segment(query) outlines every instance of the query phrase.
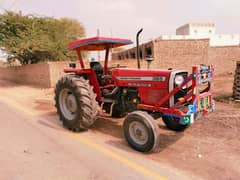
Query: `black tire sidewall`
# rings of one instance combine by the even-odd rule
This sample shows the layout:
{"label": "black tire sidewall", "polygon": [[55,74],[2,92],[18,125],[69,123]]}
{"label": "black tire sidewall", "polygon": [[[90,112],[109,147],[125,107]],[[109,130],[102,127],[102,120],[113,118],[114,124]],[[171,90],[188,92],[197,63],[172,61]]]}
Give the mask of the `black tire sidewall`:
{"label": "black tire sidewall", "polygon": [[162,119],[166,126],[170,129],[176,131],[182,131],[186,129],[189,125],[183,125],[178,122],[178,121],[180,121],[175,118],[170,116],[163,116]]}
{"label": "black tire sidewall", "polygon": [[[136,150],[142,152],[148,152],[153,148],[155,139],[154,138],[154,134],[151,126],[144,118],[144,117],[134,114],[131,114],[127,116],[124,122],[124,126],[123,124],[124,130],[124,134],[127,141],[130,146]],[[145,127],[146,127],[148,135],[148,141],[143,145],[137,144],[131,137],[129,131],[129,125],[135,121],[142,123]]]}
{"label": "black tire sidewall", "polygon": [[[81,113],[82,113],[80,109],[81,109],[80,106],[78,99],[79,99],[79,95],[77,91],[77,87],[73,84],[70,84],[70,81],[65,81],[64,83],[60,84],[56,91],[56,99],[57,105],[59,110],[60,118],[62,121],[64,126],[71,128],[77,126],[80,118],[81,118]],[[59,101],[59,97],[61,90],[65,89],[69,89],[76,99],[78,111],[76,111],[76,115],[74,119],[72,120],[68,120],[64,115],[60,109],[61,109]]]}

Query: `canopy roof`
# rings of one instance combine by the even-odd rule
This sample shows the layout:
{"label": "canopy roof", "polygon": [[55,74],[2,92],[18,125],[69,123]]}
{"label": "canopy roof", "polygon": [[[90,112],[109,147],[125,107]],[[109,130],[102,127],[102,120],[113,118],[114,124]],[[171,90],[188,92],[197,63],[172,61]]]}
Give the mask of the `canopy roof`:
{"label": "canopy roof", "polygon": [[69,49],[71,50],[75,50],[75,49],[79,50],[90,51],[97,51],[104,50],[108,48],[114,48],[119,47],[125,45],[131,44],[133,43],[131,40],[127,39],[112,38],[104,37],[100,37],[99,36],[95,37],[89,38],[77,40],[69,43],[68,46]]}

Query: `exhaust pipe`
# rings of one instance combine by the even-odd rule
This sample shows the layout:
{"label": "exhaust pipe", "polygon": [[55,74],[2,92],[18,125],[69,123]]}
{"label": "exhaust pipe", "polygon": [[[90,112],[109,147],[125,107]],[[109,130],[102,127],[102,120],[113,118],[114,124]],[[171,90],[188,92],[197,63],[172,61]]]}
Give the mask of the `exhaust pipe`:
{"label": "exhaust pipe", "polygon": [[137,47],[137,55],[138,69],[142,68],[140,66],[140,56],[139,43],[139,37],[140,33],[144,30],[141,28],[137,33],[136,37]]}

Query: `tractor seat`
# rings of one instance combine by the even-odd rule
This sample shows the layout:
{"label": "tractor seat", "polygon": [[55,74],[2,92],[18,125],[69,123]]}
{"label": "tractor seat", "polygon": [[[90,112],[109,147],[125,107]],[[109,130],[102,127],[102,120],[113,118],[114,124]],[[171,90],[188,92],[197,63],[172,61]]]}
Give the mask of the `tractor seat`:
{"label": "tractor seat", "polygon": [[98,77],[98,75],[101,75],[103,74],[103,68],[101,64],[99,63],[101,62],[90,62],[90,66],[92,70],[93,69]]}
{"label": "tractor seat", "polygon": [[103,68],[101,64],[99,63],[101,62],[90,62],[90,68],[95,72],[99,85],[102,85],[102,80]]}

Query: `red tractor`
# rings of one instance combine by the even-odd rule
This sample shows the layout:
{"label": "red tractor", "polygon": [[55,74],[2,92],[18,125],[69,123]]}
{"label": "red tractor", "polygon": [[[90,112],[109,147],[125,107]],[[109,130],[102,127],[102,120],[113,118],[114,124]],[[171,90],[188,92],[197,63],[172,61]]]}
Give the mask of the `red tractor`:
{"label": "red tractor", "polygon": [[[69,43],[69,49],[76,51],[80,62],[81,68],[77,69],[75,64],[70,64],[70,68],[63,70],[67,74],[58,81],[55,90],[55,97],[57,112],[64,126],[73,131],[78,131],[85,130],[91,127],[99,115],[103,113],[113,117],[121,117],[126,116],[123,124],[124,134],[129,145],[136,150],[143,152],[157,151],[159,144],[159,128],[155,120],[161,117],[163,121],[169,129],[176,131],[182,131],[196,120],[214,110],[214,102],[211,91],[212,85],[213,70],[212,66],[201,65],[192,68],[192,73],[190,74],[186,71],[176,70],[144,69],[140,69],[139,57],[138,60],[138,68],[134,69],[118,67],[108,67],[108,60],[110,49],[126,45],[132,44],[132,41],[126,39],[99,37],[93,37],[79,40]],[[81,53],[83,51],[100,51],[106,49],[104,67],[98,62],[90,62],[90,68],[85,68]]]}

